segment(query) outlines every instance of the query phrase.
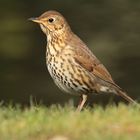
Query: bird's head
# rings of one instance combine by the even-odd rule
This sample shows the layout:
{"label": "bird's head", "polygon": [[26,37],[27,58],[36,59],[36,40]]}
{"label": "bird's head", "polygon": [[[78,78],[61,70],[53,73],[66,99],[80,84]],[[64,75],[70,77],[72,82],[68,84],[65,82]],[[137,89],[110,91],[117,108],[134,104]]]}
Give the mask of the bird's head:
{"label": "bird's head", "polygon": [[65,19],[59,12],[53,11],[48,11],[44,13],[40,16],[35,18],[32,18],[28,19],[39,24],[43,32],[47,35],[50,33],[58,33],[56,34],[60,33],[59,34],[68,31],[66,30],[70,30],[70,28]]}

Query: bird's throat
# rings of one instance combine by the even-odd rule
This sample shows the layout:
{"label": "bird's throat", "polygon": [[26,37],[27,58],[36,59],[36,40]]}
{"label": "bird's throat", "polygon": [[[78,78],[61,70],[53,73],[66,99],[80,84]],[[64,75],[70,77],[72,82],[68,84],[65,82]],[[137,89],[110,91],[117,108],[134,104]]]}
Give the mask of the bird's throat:
{"label": "bird's throat", "polygon": [[47,37],[47,49],[49,54],[51,55],[55,55],[59,54],[66,45],[64,39],[63,40],[62,36],[58,36],[54,35],[53,36],[49,35]]}

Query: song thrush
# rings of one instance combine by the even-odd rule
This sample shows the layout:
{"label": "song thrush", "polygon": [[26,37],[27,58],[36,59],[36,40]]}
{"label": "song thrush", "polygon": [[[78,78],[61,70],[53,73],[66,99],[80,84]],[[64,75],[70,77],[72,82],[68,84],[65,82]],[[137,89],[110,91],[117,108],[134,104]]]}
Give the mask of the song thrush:
{"label": "song thrush", "polygon": [[70,93],[77,95],[80,95],[81,99],[82,99],[77,109],[80,111],[83,107],[87,99],[87,96],[92,93],[99,93],[101,92],[106,93],[110,93],[108,92],[114,93],[122,97],[128,101],[132,103],[136,103],[133,99],[128,96],[113,80],[111,76],[107,70],[104,66],[89,49],[86,45],[78,36],[73,33],[69,25],[65,19],[59,12],[55,11],[47,11],[40,16],[36,18],[30,18],[30,20],[39,24],[43,32],[46,34],[47,38],[46,61],[47,66],[50,74],[57,86],[64,91]]}

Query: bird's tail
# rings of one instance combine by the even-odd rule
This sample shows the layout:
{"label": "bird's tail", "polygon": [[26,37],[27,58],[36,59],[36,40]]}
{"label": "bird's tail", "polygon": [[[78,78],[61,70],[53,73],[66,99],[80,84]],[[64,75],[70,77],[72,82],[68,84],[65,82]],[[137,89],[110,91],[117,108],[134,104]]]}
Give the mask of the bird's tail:
{"label": "bird's tail", "polygon": [[136,101],[135,101],[129,96],[124,92],[120,90],[116,92],[118,93],[117,94],[126,100],[131,103],[136,103]]}
{"label": "bird's tail", "polygon": [[100,89],[100,91],[105,92],[115,93],[116,95],[120,96],[130,103],[134,105],[136,105],[140,107],[140,104],[139,104],[129,96],[128,96],[126,92],[123,91],[120,87],[115,84],[112,84],[112,82],[110,87],[104,86],[103,85]]}
{"label": "bird's tail", "polygon": [[139,104],[129,96],[125,93],[127,92],[125,92],[120,89],[116,88],[117,95],[121,96],[123,98],[130,103],[135,104],[133,105],[138,105],[139,107]]}

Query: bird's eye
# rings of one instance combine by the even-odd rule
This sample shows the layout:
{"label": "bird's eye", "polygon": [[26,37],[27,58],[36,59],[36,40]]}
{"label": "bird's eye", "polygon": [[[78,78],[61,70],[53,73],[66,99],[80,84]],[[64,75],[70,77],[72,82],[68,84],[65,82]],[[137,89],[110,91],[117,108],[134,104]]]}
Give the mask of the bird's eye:
{"label": "bird's eye", "polygon": [[49,23],[53,23],[54,21],[54,19],[52,18],[50,18],[48,19]]}

